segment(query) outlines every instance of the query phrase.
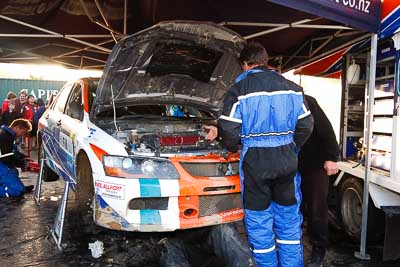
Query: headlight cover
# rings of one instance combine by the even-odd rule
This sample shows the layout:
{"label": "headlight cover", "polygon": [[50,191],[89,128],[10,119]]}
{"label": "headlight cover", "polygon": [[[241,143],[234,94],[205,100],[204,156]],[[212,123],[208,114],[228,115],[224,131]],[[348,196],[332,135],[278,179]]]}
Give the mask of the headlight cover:
{"label": "headlight cover", "polygon": [[119,156],[103,155],[103,164],[106,175],[117,177],[126,178],[145,178],[168,179],[179,179],[179,174],[175,168],[168,159],[159,158],[141,157],[129,157]]}

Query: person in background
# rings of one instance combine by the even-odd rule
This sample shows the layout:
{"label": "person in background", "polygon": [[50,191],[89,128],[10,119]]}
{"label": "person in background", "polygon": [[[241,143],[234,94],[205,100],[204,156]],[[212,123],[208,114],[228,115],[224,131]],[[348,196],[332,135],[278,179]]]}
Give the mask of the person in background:
{"label": "person in background", "polygon": [[[32,95],[30,95],[29,94],[27,103],[22,107],[22,110],[23,118],[27,120],[33,125],[35,111],[36,113],[38,108],[37,105],[33,102],[35,101],[35,97]],[[31,131],[30,132],[30,139],[31,143],[28,145],[31,145],[32,149],[36,147],[36,132],[37,131],[33,130]]]}
{"label": "person in background", "polygon": [[1,115],[2,114],[9,109],[8,108],[9,103],[11,100],[14,101],[14,106],[15,104],[16,94],[13,92],[11,91],[7,93],[7,96],[2,105],[1,111]]}
{"label": "person in background", "polygon": [[18,119],[13,121],[9,127],[5,125],[1,126],[0,131],[0,197],[20,197],[24,194],[33,190],[33,186],[25,186],[20,179],[18,171],[16,167],[24,167],[24,157],[18,150],[15,144],[15,138],[24,136],[32,129],[30,121],[23,119]]}
{"label": "person in background", "polygon": [[322,266],[323,261],[328,243],[328,206],[327,201],[329,181],[329,176],[338,173],[338,168],[337,163],[339,156],[339,147],[331,124],[321,108],[313,97],[306,95],[305,98],[307,102],[314,119],[314,127],[311,135],[300,151],[299,158],[299,168],[302,178],[302,182],[301,187],[303,195],[303,206],[307,219],[307,228],[312,244],[312,254],[307,266],[312,267]]}
{"label": "person in background", "polygon": [[[301,239],[302,231],[301,227],[302,217],[300,210],[301,195],[300,188],[300,175],[297,169],[297,152],[311,134],[313,125],[313,119],[303,97],[303,91],[301,87],[286,79],[278,73],[267,68],[268,55],[264,48],[261,44],[253,42],[248,44],[242,51],[239,60],[244,72],[236,78],[235,83],[226,93],[221,116],[218,121],[218,132],[221,143],[230,151],[237,151],[241,144],[240,172],[244,217],[250,248],[258,266],[282,266],[303,266],[303,257]],[[277,244],[278,254],[275,248]]]}
{"label": "person in background", "polygon": [[19,96],[17,100],[16,101],[15,105],[15,109],[21,113],[22,113],[22,109],[25,104],[26,104],[27,100],[27,95],[28,97],[27,90],[25,89],[21,89],[19,93]]}
{"label": "person in background", "polygon": [[44,102],[40,97],[37,101],[38,108],[34,115],[33,126],[33,131],[37,132],[38,126],[38,122],[41,117],[44,113],[47,107],[46,106]]}
{"label": "person in background", "polygon": [[13,121],[19,118],[21,118],[21,113],[16,110],[15,107],[15,100],[17,99],[13,98],[15,99],[11,99],[8,104],[8,110],[5,111],[2,115],[0,122],[0,126],[3,125],[9,126],[11,123]]}
{"label": "person in background", "polygon": [[[27,99],[27,89],[21,89],[18,95],[18,98],[16,99],[15,106],[16,111],[20,113],[22,118],[23,116],[22,112],[22,108],[25,104]],[[22,148],[24,148],[26,144],[26,142],[25,137],[18,137],[16,141],[16,143],[21,145]]]}

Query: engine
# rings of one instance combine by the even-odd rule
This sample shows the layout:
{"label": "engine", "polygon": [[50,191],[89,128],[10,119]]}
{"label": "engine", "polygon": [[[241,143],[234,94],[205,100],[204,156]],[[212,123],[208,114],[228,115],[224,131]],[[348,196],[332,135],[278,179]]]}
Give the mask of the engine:
{"label": "engine", "polygon": [[113,136],[121,142],[124,143],[129,154],[147,156],[164,156],[166,157],[180,154],[195,155],[205,155],[211,152],[216,153],[222,152],[222,149],[218,141],[210,141],[205,139],[207,133],[203,125],[199,124],[194,125],[178,124],[161,125],[157,124],[145,125],[132,129],[114,132]]}

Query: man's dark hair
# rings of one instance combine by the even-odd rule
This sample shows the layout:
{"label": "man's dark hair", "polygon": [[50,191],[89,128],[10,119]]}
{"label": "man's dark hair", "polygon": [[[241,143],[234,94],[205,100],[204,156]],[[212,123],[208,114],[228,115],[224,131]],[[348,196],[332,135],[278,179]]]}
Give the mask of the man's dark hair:
{"label": "man's dark hair", "polygon": [[16,119],[10,124],[10,128],[14,127],[18,127],[27,129],[28,133],[29,132],[32,130],[32,126],[29,120],[24,119],[20,118],[21,119]]}
{"label": "man's dark hair", "polygon": [[249,42],[243,49],[240,55],[239,60],[241,64],[244,64],[245,62],[249,65],[256,65],[254,64],[261,65],[265,65],[266,67],[268,60],[268,55],[266,50],[260,43],[256,42]]}
{"label": "man's dark hair", "polygon": [[40,108],[40,106],[44,106],[45,104],[43,100],[44,99],[39,98],[38,100],[37,98],[37,104]]}

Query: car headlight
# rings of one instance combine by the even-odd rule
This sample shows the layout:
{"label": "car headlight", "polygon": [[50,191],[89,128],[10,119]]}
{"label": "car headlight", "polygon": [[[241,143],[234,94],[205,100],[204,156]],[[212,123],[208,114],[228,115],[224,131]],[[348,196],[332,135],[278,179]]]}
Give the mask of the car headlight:
{"label": "car headlight", "polygon": [[168,159],[157,158],[139,157],[129,157],[117,156],[103,155],[103,164],[106,175],[118,177],[129,178],[147,178],[170,179],[179,179],[179,174],[173,165],[169,161]]}

